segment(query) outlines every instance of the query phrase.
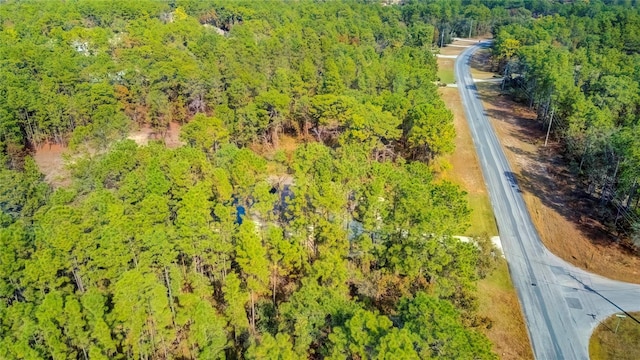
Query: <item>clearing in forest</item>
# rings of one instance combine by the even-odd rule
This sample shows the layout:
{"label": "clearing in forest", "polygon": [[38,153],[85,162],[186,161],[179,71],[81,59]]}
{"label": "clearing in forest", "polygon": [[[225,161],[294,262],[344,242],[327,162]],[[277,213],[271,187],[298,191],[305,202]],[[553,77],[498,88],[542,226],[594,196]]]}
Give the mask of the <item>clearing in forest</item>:
{"label": "clearing in forest", "polygon": [[168,148],[177,148],[183,144],[179,137],[180,133],[181,125],[175,122],[171,122],[167,130],[164,134],[159,133],[151,128],[149,125],[143,125],[137,130],[131,132],[127,138],[135,141],[139,145],[146,145],[149,141],[156,140],[162,140]]}
{"label": "clearing in forest", "polygon": [[[45,175],[45,181],[55,188],[63,186],[69,186],[71,182],[68,171],[65,166],[64,153],[68,151],[67,147],[60,144],[47,143],[36,148],[32,155],[41,172]],[[149,141],[158,140],[162,140],[168,148],[176,148],[183,145],[179,137],[180,133],[181,125],[175,122],[172,122],[163,137],[152,129],[148,125],[144,125],[136,130],[132,130],[126,138],[135,141],[139,146],[147,145]]]}
{"label": "clearing in forest", "polygon": [[66,186],[70,185],[69,173],[66,171],[63,157],[66,147],[58,144],[47,143],[36,148],[34,153],[32,155],[41,172],[45,175],[45,181],[54,187]]}

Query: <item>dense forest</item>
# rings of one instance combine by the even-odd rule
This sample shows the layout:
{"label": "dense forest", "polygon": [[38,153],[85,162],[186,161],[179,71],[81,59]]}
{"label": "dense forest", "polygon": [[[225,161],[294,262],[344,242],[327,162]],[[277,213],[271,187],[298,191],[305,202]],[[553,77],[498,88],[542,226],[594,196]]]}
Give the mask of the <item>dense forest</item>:
{"label": "dense forest", "polygon": [[[491,321],[476,314],[476,281],[493,269],[494,253],[486,238],[467,243],[454,238],[468,228],[469,211],[463,192],[454,184],[438,180],[429,165],[435,157],[453,150],[453,118],[437,94],[434,43],[465,31],[486,31],[510,15],[481,5],[439,1],[393,6],[352,2],[279,2],[179,1],[132,1],[6,2],[0,5],[0,309],[0,359],[296,359],[301,358],[370,359],[494,359],[490,343],[479,330]],[[67,145],[70,185],[54,188],[47,184],[30,154],[41,145],[53,143]],[[182,146],[171,150],[160,141],[142,147],[125,137],[136,126],[149,126],[162,135],[173,122],[182,124]],[[467,14],[476,22],[465,27]]]}
{"label": "dense forest", "polygon": [[[640,15],[634,1],[472,0],[424,0],[383,7],[378,1],[75,1],[4,1],[0,5],[0,359],[296,359],[300,358],[371,359],[494,359],[490,343],[480,331],[492,321],[477,315],[476,282],[493,269],[494,255],[490,242],[480,236],[475,243],[454,239],[469,227],[469,209],[461,189],[437,177],[430,165],[436,157],[454,150],[452,116],[437,94],[435,51],[454,37],[495,33],[494,64],[505,76],[504,88],[538,111],[540,122],[561,140],[590,193],[597,194],[622,229],[638,233],[640,70]],[[31,155],[41,146],[55,143],[67,147],[68,185],[55,187],[46,182]],[[149,126],[162,138],[172,123],[182,124],[180,148],[168,149],[161,140],[142,147],[125,137],[135,128]]]}
{"label": "dense forest", "polygon": [[548,15],[542,14],[534,20],[496,27],[494,54],[495,65],[504,75],[503,88],[536,110],[540,124],[558,138],[563,146],[564,151],[580,181],[580,187],[598,200],[600,212],[609,225],[640,246],[640,87],[640,10],[635,2],[621,1],[605,3],[593,1],[556,4]]}

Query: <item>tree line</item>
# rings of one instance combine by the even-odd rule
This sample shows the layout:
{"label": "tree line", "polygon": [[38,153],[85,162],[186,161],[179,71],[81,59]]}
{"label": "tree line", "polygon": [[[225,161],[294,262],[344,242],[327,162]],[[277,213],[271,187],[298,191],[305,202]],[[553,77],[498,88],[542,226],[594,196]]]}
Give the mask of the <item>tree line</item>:
{"label": "tree line", "polygon": [[[300,136],[311,136],[322,142],[338,142],[337,133],[348,127],[356,128],[351,135],[359,137],[379,156],[393,156],[397,151],[428,158],[451,149],[452,127],[439,132],[432,127],[438,122],[424,117],[424,112],[409,112],[418,105],[429,104],[437,111],[446,112],[432,85],[435,78],[435,59],[425,49],[432,41],[434,29],[426,25],[407,27],[400,21],[398,11],[376,6],[334,3],[321,6],[305,2],[295,5],[269,2],[260,4],[226,3],[183,1],[173,11],[170,4],[159,2],[118,2],[114,6],[88,1],[65,5],[17,3],[0,7],[0,15],[4,20],[0,58],[3,64],[0,106],[3,126],[0,130],[1,150],[11,163],[16,163],[27,146],[36,147],[46,142],[103,147],[129,130],[130,122],[149,125],[162,135],[171,122],[183,123],[198,113],[215,114],[231,132],[233,142],[240,146],[260,142],[277,146],[278,135],[285,132]],[[368,123],[365,114],[373,114],[383,126]]]}
{"label": "tree line", "polygon": [[[493,358],[489,341],[476,330],[488,321],[476,316],[475,281],[492,268],[491,246],[481,242],[482,249],[451,237],[467,228],[469,211],[462,192],[452,184],[434,181],[432,172],[422,163],[375,162],[363,148],[354,143],[333,149],[315,141],[300,147],[291,159],[268,159],[224,141],[212,154],[194,145],[171,150],[156,142],[143,148],[128,140],[114,144],[110,152],[95,158],[78,159],[74,168],[75,186],[52,191],[32,191],[44,187],[37,173],[25,172],[32,188],[14,191],[40,194],[44,198],[38,210],[26,205],[0,228],[2,250],[0,293],[0,355],[4,358],[287,358]],[[269,181],[268,166],[294,178],[293,190],[287,193]],[[239,207],[246,209],[238,222]]]}
{"label": "tree line", "polygon": [[[2,166],[0,183],[0,357],[8,359],[91,359],[342,358],[419,359],[430,358],[495,359],[488,339],[479,331],[491,321],[477,315],[476,281],[491,271],[495,256],[487,238],[468,243],[452,238],[469,227],[469,210],[463,192],[456,185],[438,180],[428,164],[434,157],[453,150],[453,118],[439,97],[435,85],[436,64],[431,49],[438,32],[428,20],[403,18],[403,7],[347,2],[294,2],[158,1],[114,2],[78,1],[69,3],[9,2],[0,7],[0,94],[0,142]],[[47,184],[26,149],[54,141],[74,149],[68,160],[72,185],[53,189]],[[180,136],[185,145],[173,150],[156,141],[143,148],[124,138],[134,123],[165,132],[170,122],[184,122]],[[278,143],[284,133],[297,139],[296,150],[286,151]],[[250,149],[257,143],[273,150],[261,154]]]}
{"label": "tree line", "polygon": [[505,76],[504,88],[536,110],[540,124],[558,137],[575,173],[579,175],[584,189],[599,199],[604,218],[609,222],[611,227],[629,235],[640,246],[640,211],[639,206],[640,150],[640,90],[637,86],[640,82],[640,13],[637,6],[629,2],[611,2],[593,1],[589,3],[557,4],[553,13],[521,24],[511,24],[497,28],[493,50],[495,65]]}

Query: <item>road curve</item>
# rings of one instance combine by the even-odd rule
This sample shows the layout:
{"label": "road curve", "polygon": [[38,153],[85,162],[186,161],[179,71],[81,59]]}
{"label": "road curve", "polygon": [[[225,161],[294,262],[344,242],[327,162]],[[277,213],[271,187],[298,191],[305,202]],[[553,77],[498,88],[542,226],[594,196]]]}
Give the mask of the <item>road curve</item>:
{"label": "road curve", "polygon": [[[614,313],[634,311],[640,311],[640,285],[619,282],[589,273],[570,264],[554,255],[544,247],[532,222],[512,171],[494,131],[486,115],[470,72],[469,59],[476,50],[488,46],[490,42],[483,42],[467,49],[457,57],[455,73],[459,90],[465,109],[466,118],[470,128],[498,226],[501,240],[513,282],[519,297],[527,325],[535,359],[544,360],[567,359],[588,359],[588,345],[591,334],[598,323]],[[623,321],[640,321],[629,317]]]}

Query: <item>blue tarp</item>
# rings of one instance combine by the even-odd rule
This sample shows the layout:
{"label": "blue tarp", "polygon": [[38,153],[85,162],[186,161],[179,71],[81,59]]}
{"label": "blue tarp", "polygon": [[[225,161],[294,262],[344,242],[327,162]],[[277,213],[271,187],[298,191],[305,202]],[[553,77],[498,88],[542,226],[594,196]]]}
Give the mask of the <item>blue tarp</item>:
{"label": "blue tarp", "polygon": [[243,217],[246,215],[246,211],[244,207],[240,205],[237,205],[236,208],[236,223],[239,225],[241,225],[243,221]]}

